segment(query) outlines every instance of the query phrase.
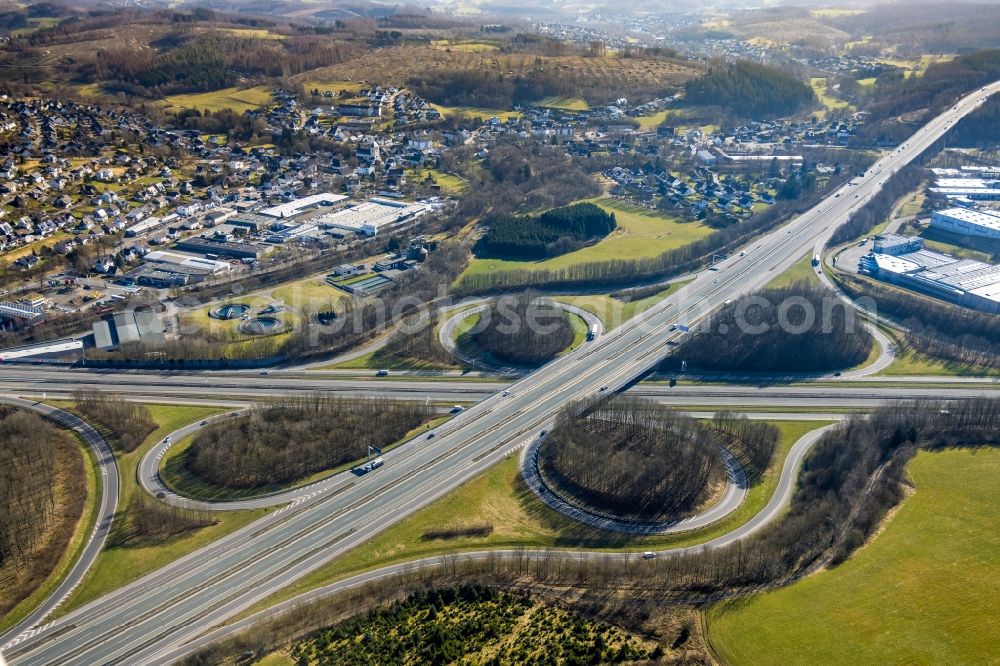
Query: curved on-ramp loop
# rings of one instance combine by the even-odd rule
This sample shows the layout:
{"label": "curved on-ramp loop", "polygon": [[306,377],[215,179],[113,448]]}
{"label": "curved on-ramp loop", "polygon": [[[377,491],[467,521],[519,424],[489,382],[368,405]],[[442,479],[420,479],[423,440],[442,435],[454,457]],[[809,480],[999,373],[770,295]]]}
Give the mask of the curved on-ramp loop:
{"label": "curved on-ramp loop", "polygon": [[[387,566],[359,574],[307,592],[253,614],[239,621],[211,631],[196,639],[161,652],[159,657],[151,663],[166,664],[309,602],[420,569],[451,566],[457,561],[480,561],[495,558],[507,558],[526,555],[524,550],[488,550],[428,557]],[[701,544],[653,551],[653,557],[689,554],[726,546],[751,536],[773,522],[789,504],[805,456],[824,434],[839,424],[835,423],[807,432],[793,446],[786,457],[777,486],[767,505],[747,522],[731,531]],[[560,557],[575,560],[593,560],[602,559],[619,560],[636,558],[636,552],[612,552],[580,549],[556,551]]]}

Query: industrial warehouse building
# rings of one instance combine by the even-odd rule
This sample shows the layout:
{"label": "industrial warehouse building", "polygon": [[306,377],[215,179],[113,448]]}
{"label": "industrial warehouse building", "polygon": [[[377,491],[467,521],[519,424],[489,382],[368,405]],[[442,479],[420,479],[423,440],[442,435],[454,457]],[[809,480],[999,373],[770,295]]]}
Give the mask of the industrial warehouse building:
{"label": "industrial warehouse building", "polygon": [[402,227],[411,224],[428,211],[429,207],[423,204],[379,198],[372,198],[365,202],[355,204],[334,212],[312,218],[310,222],[325,228],[337,229],[375,237],[379,231]]}
{"label": "industrial warehouse building", "polygon": [[99,321],[93,324],[92,331],[95,348],[101,350],[110,350],[127,344],[142,343],[153,346],[160,346],[165,342],[164,329],[161,321],[156,313],[148,310],[127,310],[115,314],[112,318]]}
{"label": "industrial warehouse building", "polygon": [[943,299],[968,308],[1000,315],[1000,267],[924,249],[921,238],[916,239],[888,234],[876,240],[876,250],[862,257],[859,263],[859,272],[896,285]]}
{"label": "industrial warehouse building", "polygon": [[952,208],[935,212],[931,219],[931,226],[940,230],[958,234],[989,238],[1000,239],[1000,214],[989,211],[975,210],[960,208]]}

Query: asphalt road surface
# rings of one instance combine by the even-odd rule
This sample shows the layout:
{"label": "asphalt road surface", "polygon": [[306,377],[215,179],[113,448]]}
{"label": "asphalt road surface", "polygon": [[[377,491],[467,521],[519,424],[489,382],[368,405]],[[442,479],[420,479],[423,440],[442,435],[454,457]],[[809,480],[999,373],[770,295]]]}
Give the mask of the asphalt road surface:
{"label": "asphalt road surface", "polygon": [[[796,262],[876,193],[889,175],[917,157],[956,121],[972,110],[983,93],[979,91],[932,121],[853,184],[776,231],[754,241],[745,251],[718,264],[718,270],[697,278],[637,318],[512,385],[509,396],[495,394],[451,420],[433,440],[416,440],[389,453],[384,467],[361,477],[338,493],[328,493],[259,522],[62,617],[12,649],[7,657],[16,665],[147,664],[172,659],[187,642],[317,568],[485,470],[535,437],[569,401],[598,395],[602,386],[618,391],[658,363],[687,326],[693,326],[726,301],[757,290]],[[999,81],[988,92],[1000,89]]]}

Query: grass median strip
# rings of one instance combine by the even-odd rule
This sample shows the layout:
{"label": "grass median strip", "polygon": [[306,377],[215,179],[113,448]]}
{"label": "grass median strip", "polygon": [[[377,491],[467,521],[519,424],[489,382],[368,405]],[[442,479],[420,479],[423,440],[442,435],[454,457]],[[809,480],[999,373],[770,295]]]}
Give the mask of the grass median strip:
{"label": "grass median strip", "polygon": [[[521,481],[517,454],[512,456],[426,507],[414,513],[370,540],[246,611],[243,617],[317,587],[331,583],[357,573],[401,562],[448,553],[494,549],[539,548],[584,548],[614,551],[661,549],[696,545],[725,534],[745,523],[766,506],[774,492],[786,457],[793,444],[806,433],[829,423],[824,421],[775,422],[781,433],[772,463],[758,484],[750,488],[746,499],[736,510],[718,522],[700,529],[671,535],[644,537],[631,537],[586,527],[549,509]],[[450,539],[428,538],[435,533],[460,535]]]}

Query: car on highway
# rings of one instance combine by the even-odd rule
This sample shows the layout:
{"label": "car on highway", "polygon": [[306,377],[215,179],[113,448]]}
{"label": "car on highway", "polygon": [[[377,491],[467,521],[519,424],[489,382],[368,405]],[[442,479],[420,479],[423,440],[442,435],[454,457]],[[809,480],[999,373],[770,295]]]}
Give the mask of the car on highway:
{"label": "car on highway", "polygon": [[504,397],[508,397],[510,396],[510,392],[509,390],[505,390],[502,392],[502,396]]}
{"label": "car on highway", "polygon": [[653,559],[656,557],[656,553],[652,551],[647,551],[643,553],[642,558],[648,560]]}
{"label": "car on highway", "polygon": [[208,424],[208,421],[206,420],[204,420],[200,422],[200,426],[204,426]]}
{"label": "car on highway", "polygon": [[376,376],[379,377],[384,377],[389,375],[389,371],[386,369],[381,369],[376,372]]}
{"label": "car on highway", "polygon": [[547,434],[547,430],[543,430],[540,432],[540,436],[543,437]]}
{"label": "car on highway", "polygon": [[430,440],[436,437],[436,433],[432,432],[428,434],[426,439]]}

